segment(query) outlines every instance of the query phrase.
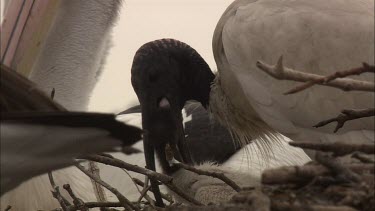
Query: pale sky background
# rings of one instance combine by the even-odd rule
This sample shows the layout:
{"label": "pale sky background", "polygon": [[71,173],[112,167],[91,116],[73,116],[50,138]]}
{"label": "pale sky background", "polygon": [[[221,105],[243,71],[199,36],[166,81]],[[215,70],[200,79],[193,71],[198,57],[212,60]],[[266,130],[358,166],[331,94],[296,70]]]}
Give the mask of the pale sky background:
{"label": "pale sky background", "polygon": [[130,73],[133,57],[137,49],[145,43],[154,40],[164,38],[173,38],[185,42],[197,50],[207,62],[212,69],[216,69],[211,46],[213,32],[220,17],[227,7],[234,0],[126,0],[122,8],[120,18],[113,32],[113,46],[110,51],[103,73],[93,93],[89,107],[90,111],[113,112],[119,112],[137,103],[137,98],[130,83]]}

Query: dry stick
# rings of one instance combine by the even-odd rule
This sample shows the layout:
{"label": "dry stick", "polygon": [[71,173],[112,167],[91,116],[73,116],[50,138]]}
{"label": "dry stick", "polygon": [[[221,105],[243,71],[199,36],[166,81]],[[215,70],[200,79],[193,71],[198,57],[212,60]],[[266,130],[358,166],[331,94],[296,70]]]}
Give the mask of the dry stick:
{"label": "dry stick", "polygon": [[[122,169],[128,176],[132,181],[138,191],[143,197],[142,198],[138,198],[140,199],[137,201],[138,206],[139,205],[142,199],[144,197],[147,200],[150,204],[152,208],[156,209],[154,200],[150,197],[147,194],[147,190],[144,195],[143,194],[142,193],[138,186],[133,179],[133,178],[126,169]],[[113,159],[113,156],[112,157]]]}
{"label": "dry stick", "polygon": [[174,163],[173,165],[177,166],[182,168],[200,175],[210,176],[221,180],[228,185],[238,192],[241,191],[241,187],[237,185],[234,181],[230,179],[222,173],[205,171],[200,169],[197,169],[191,166],[181,163]]}
{"label": "dry stick", "polygon": [[71,188],[69,184],[64,184],[63,187],[69,194],[73,200],[73,204],[74,204],[76,208],[82,211],[88,211],[88,209],[85,204],[83,200],[79,198],[74,194],[72,189]]}
{"label": "dry stick", "polygon": [[344,78],[348,76],[355,75],[359,75],[366,72],[370,73],[374,73],[374,66],[371,66],[364,62],[362,67],[353,68],[348,70],[340,71],[334,73],[325,77],[310,81],[296,87],[292,89],[285,93],[286,94],[293,94],[304,90],[316,84],[321,84],[323,85],[338,78]]}
{"label": "dry stick", "polygon": [[53,177],[52,172],[48,172],[48,175],[51,186],[55,190],[51,191],[54,198],[58,200],[58,201],[61,206],[61,207],[64,211],[68,211],[70,209],[67,207],[71,205],[68,200],[63,197],[60,192],[59,188],[56,184]]}
{"label": "dry stick", "polygon": [[346,143],[338,142],[326,143],[306,142],[289,142],[290,145],[296,147],[300,147],[300,148],[317,150],[327,152],[333,152],[336,156],[341,156],[352,153],[356,151],[357,151],[369,154],[374,154],[375,152],[375,145],[373,144],[364,144]]}
{"label": "dry stick", "polygon": [[318,81],[323,80],[318,84],[322,85],[329,86],[341,89],[345,91],[350,91],[354,90],[375,92],[375,84],[371,82],[357,80],[346,78],[342,79],[338,79],[324,83],[325,77],[320,75],[302,72],[300,71],[291,69],[283,66],[283,58],[281,55],[276,65],[273,66],[262,62],[257,60],[256,66],[260,69],[268,74],[273,77],[280,80],[289,80],[303,82]]}
{"label": "dry stick", "polygon": [[136,165],[129,164],[121,160],[114,158],[110,158],[97,155],[87,155],[85,156],[81,156],[80,159],[85,159],[98,162],[101,163],[122,168],[145,175],[152,179],[159,181],[165,185],[170,189],[190,203],[197,205],[203,205],[202,203],[193,198],[188,195],[174,184],[173,182],[173,178],[167,175],[162,174],[143,168],[140,167]]}
{"label": "dry stick", "polygon": [[[97,201],[101,202],[105,202],[106,200],[106,196],[103,188],[100,184],[96,183],[92,178],[91,180],[94,190],[97,200]],[[89,166],[88,169],[90,172],[92,174],[99,178],[100,178],[100,172],[99,168],[95,162],[89,161],[88,166]]]}
{"label": "dry stick", "polygon": [[316,155],[316,159],[318,162],[332,170],[336,175],[342,177],[346,179],[348,179],[353,182],[359,182],[360,180],[360,176],[352,171],[341,163],[335,158],[334,158],[331,156],[324,155],[322,152],[318,152]]}
{"label": "dry stick", "polygon": [[75,166],[88,176],[93,179],[115,195],[119,200],[119,201],[126,210],[139,210],[137,207],[133,206],[133,204],[124,196],[116,189],[112,187],[108,184],[102,180],[96,177],[86,170],[83,166],[79,164],[75,164]]}
{"label": "dry stick", "polygon": [[[162,198],[166,200],[171,203],[174,203],[173,199],[168,195],[163,193],[161,193]],[[142,187],[144,187],[145,183],[140,180],[137,178],[132,178],[134,182],[138,185]],[[148,190],[151,192],[152,192],[152,190]]]}
{"label": "dry stick", "polygon": [[4,211],[8,211],[11,210],[12,206],[8,205],[5,209]]}
{"label": "dry stick", "polygon": [[341,128],[344,126],[345,122],[350,120],[362,118],[366,117],[375,116],[375,109],[373,108],[368,108],[370,109],[351,110],[343,110],[337,117],[322,121],[315,125],[313,126],[316,127],[321,127],[333,122],[337,122],[336,128],[335,128],[334,132],[336,132]]}
{"label": "dry stick", "polygon": [[[147,194],[148,190],[150,190],[151,186],[148,185],[149,181],[148,177],[146,176],[145,175],[145,180],[144,185],[142,191],[140,191],[140,197],[139,197],[137,202],[140,202],[145,195]],[[138,185],[137,188],[138,190]]]}
{"label": "dry stick", "polygon": [[[296,183],[307,182],[314,178],[318,176],[325,176],[331,174],[331,170],[325,166],[319,165],[306,165],[302,166],[286,166],[278,168],[265,170],[262,174],[262,184],[275,184]],[[346,167],[359,174],[363,174],[365,172],[373,174],[374,172],[374,168],[373,164],[351,164]]]}

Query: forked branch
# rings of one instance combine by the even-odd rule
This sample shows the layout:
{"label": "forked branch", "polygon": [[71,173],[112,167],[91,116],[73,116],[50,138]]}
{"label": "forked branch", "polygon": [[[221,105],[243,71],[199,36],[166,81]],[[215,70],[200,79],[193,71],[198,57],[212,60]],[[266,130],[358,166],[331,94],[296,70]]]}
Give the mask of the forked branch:
{"label": "forked branch", "polygon": [[374,116],[375,114],[375,109],[373,108],[368,108],[370,109],[351,110],[345,110],[341,111],[341,114],[340,114],[336,117],[326,120],[322,121],[315,125],[313,126],[316,127],[321,127],[333,122],[337,122],[336,128],[335,128],[334,132],[336,133],[339,129],[343,127],[346,121],[367,117]]}
{"label": "forked branch", "polygon": [[341,89],[345,91],[353,91],[353,90],[375,92],[375,84],[372,82],[358,80],[346,78],[342,78],[351,75],[357,75],[366,72],[370,72],[374,73],[374,67],[364,63],[362,67],[352,69],[338,72],[328,76],[327,77],[315,74],[308,73],[297,70],[291,69],[283,66],[283,57],[281,56],[278,61],[277,64],[272,66],[261,61],[257,61],[256,65],[260,69],[268,74],[273,77],[280,80],[287,80],[303,82],[308,82],[291,90],[284,94],[290,94],[298,92],[303,90],[316,84],[324,85],[333,87]]}

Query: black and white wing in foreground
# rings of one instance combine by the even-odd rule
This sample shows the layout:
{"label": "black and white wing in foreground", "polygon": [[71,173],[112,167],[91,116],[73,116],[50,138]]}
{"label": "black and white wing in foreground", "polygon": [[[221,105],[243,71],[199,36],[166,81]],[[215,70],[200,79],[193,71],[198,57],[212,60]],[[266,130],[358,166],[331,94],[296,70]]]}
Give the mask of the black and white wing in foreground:
{"label": "black and white wing in foreground", "polygon": [[17,186],[28,179],[47,172],[69,166],[74,164],[76,157],[83,154],[109,151],[113,151],[122,146],[130,146],[141,139],[141,130],[135,127],[124,124],[116,120],[115,116],[111,114],[76,112],[69,112],[64,108],[52,100],[38,89],[36,85],[16,72],[2,65],[1,66],[1,91],[0,96],[1,118],[1,131],[0,135],[1,145],[1,195]]}
{"label": "black and white wing in foreground", "polygon": [[76,162],[75,158],[84,154],[110,151],[114,151],[123,146],[130,146],[141,139],[141,130],[135,127],[126,125],[116,120],[114,115],[95,113],[57,112],[24,112],[20,113],[2,113],[1,127],[1,195],[30,178],[50,171],[66,167],[72,165]]}

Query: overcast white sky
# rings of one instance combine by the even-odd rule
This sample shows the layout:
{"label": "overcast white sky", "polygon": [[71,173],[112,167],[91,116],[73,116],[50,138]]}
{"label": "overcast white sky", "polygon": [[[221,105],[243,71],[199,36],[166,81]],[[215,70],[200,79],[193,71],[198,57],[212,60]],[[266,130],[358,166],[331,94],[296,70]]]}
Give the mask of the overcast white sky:
{"label": "overcast white sky", "polygon": [[93,93],[89,109],[93,111],[117,112],[125,109],[137,103],[137,99],[130,82],[130,73],[133,56],[138,48],[143,44],[149,41],[162,38],[174,38],[187,43],[197,50],[212,68],[216,69],[213,57],[211,45],[213,32],[217,22],[224,11],[233,0],[126,0],[122,9],[120,18],[118,23],[114,29],[114,35],[113,46],[107,59],[107,63],[103,73]]}

